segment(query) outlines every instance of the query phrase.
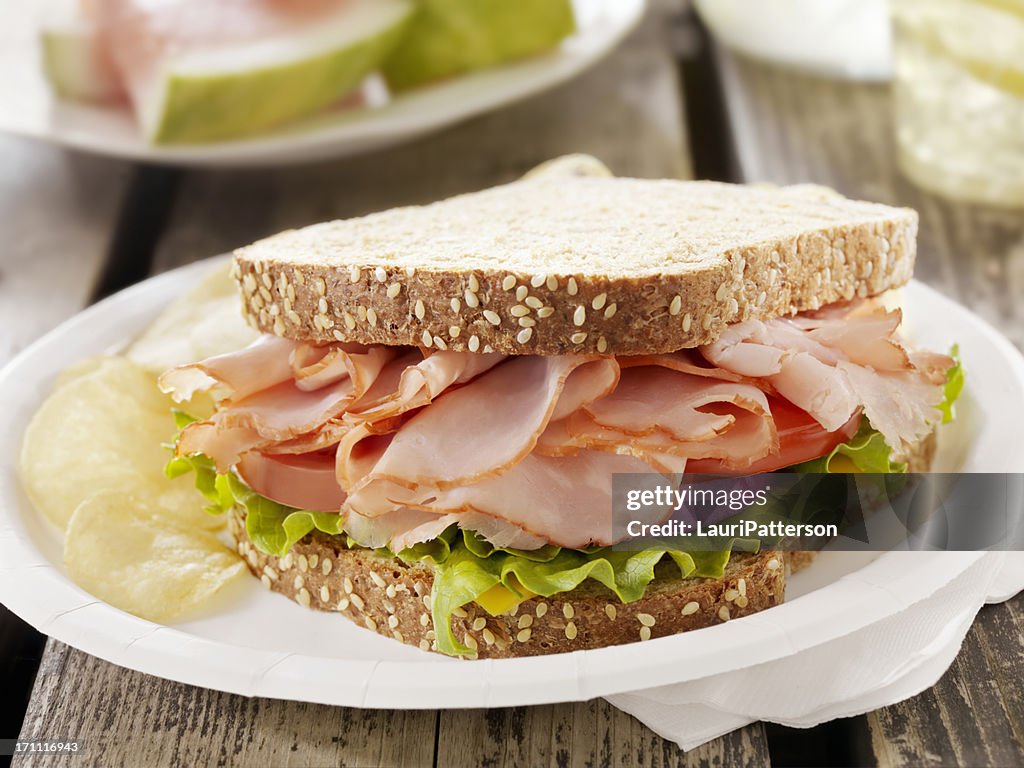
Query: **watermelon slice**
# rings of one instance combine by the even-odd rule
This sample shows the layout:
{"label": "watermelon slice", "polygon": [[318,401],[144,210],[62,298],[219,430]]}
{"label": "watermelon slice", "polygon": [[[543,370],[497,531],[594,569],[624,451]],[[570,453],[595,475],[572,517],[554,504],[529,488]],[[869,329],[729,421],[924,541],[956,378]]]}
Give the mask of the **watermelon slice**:
{"label": "watermelon slice", "polygon": [[412,88],[421,84],[536,54],[552,48],[576,30],[571,0],[418,0],[417,9],[406,37],[385,64],[384,73],[391,88],[397,90]]}
{"label": "watermelon slice", "polygon": [[236,138],[259,133],[337,102],[379,66],[401,38],[413,7],[408,0],[93,0],[95,17],[103,38],[124,81],[143,132],[154,143],[199,143]]}

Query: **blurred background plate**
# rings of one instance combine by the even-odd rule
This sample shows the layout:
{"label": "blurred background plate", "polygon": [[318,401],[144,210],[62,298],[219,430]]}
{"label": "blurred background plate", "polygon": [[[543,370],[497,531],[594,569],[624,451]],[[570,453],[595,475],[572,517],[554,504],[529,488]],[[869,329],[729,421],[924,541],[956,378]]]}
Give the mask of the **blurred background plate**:
{"label": "blurred background plate", "polygon": [[286,129],[255,138],[204,145],[171,147],[153,146],[142,137],[128,107],[93,106],[56,99],[42,74],[37,36],[37,5],[6,0],[0,4],[0,117],[0,130],[102,155],[167,164],[218,166],[271,165],[353,155],[396,144],[552,87],[570,79],[601,59],[632,29],[643,15],[646,0],[574,0],[578,31],[552,53],[464,76],[402,94],[386,106],[323,113],[293,124]]}

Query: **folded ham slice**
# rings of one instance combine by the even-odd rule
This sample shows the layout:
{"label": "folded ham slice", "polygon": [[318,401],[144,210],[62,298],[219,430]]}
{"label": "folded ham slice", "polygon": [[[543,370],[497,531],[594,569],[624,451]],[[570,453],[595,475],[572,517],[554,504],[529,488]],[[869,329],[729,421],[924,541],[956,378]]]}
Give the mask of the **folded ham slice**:
{"label": "folded ham slice", "polygon": [[501,355],[343,344],[316,346],[265,336],[247,349],[166,372],[160,386],[181,401],[204,389],[214,393],[219,408],[213,418],[187,426],[178,440],[178,453],[206,453],[222,472],[233,468],[256,492],[283,505],[345,514],[347,533],[363,545],[398,550],[430,540],[452,525],[475,531],[496,546],[531,550],[549,543],[570,547],[612,544],[623,535],[611,527],[612,474],[621,472],[679,474],[689,461],[710,459],[731,472],[761,465],[780,450],[771,404],[782,397],[807,412],[830,433],[857,423],[863,413],[895,449],[902,450],[928,432],[938,419],[944,377],[952,361],[943,355],[907,351],[896,335],[902,316],[866,301],[786,319],[748,321],[729,327],[713,345],[667,354],[615,358],[577,355],[505,357]]}

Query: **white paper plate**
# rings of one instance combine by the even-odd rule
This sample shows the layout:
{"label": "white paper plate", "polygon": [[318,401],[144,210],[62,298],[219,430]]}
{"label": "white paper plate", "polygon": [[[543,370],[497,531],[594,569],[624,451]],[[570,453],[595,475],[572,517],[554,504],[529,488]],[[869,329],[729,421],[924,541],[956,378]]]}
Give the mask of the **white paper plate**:
{"label": "white paper plate", "polygon": [[[118,349],[211,266],[208,261],[167,273],[122,292],[81,313],[21,353],[0,374],[0,601],[40,631],[108,661],[161,677],[229,692],[349,706],[400,708],[506,706],[578,700],[690,680],[786,656],[846,634],[904,609],[949,582],[978,559],[979,553],[894,552],[878,557],[862,553],[824,553],[813,566],[793,579],[788,601],[777,608],[710,628],[652,641],[561,655],[508,660],[456,661],[383,638],[332,614],[311,611],[264,589],[256,579],[241,579],[201,615],[173,626],[157,625],[132,616],[90,597],[67,578],[61,565],[61,536],[33,511],[20,486],[15,469],[24,427],[59,371],[85,357]],[[958,464],[967,471],[1016,472],[1024,468],[1018,440],[1024,432],[1024,360],[1002,336],[967,310],[922,285],[913,283],[904,291],[908,322],[920,344],[940,350],[959,340],[970,380],[955,435],[944,435],[944,469]],[[969,451],[949,450],[969,442]]]}
{"label": "white paper plate", "polygon": [[574,0],[578,31],[555,51],[531,59],[456,78],[400,96],[387,106],[318,115],[274,133],[251,139],[195,146],[153,147],[140,135],[130,109],[88,105],[55,99],[42,75],[37,37],[37,3],[12,1],[0,4],[0,120],[0,130],[49,141],[59,145],[110,156],[161,163],[215,166],[261,165],[312,160],[356,154],[393,145],[558,85],[583,71],[611,50],[635,25],[642,16],[646,0]]}

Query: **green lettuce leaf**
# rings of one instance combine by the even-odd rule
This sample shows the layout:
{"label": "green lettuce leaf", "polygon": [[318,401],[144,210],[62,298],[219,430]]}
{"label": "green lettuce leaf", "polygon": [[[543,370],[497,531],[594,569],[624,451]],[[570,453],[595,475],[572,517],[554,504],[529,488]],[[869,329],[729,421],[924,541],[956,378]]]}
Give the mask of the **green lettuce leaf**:
{"label": "green lettuce leaf", "polygon": [[858,472],[873,474],[906,472],[906,464],[892,461],[891,457],[892,451],[881,434],[871,426],[865,417],[856,435],[849,442],[838,445],[828,454],[820,458],[792,466],[787,471],[813,473],[829,473],[847,471],[841,466],[835,467],[837,457],[845,457],[855,466]]}
{"label": "green lettuce leaf", "polygon": [[959,345],[953,345],[949,354],[955,361],[954,365],[947,371],[943,402],[937,407],[943,412],[942,423],[946,424],[952,422],[955,417],[955,404],[963,390],[965,382],[965,374],[959,352]]}

